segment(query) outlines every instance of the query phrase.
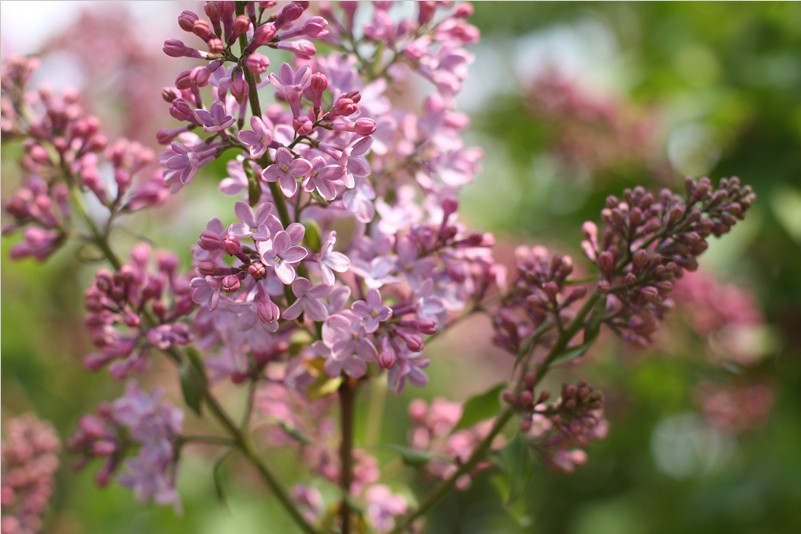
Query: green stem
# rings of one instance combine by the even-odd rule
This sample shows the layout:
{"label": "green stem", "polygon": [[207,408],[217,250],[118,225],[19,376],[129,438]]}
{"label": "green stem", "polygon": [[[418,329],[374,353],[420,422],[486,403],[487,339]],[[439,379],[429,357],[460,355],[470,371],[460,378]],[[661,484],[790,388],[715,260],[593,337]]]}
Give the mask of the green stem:
{"label": "green stem", "polygon": [[354,403],[357,384],[346,378],[339,389],[339,396],[341,416],[341,441],[340,452],[341,474],[341,487],[343,494],[340,510],[340,515],[342,526],[342,534],[352,534],[350,497],[353,478],[353,457],[354,435]]}
{"label": "green stem", "polygon": [[[454,487],[460,477],[470,472],[483,458],[490,449],[493,441],[515,413],[515,407],[508,406],[496,419],[490,431],[474,450],[466,462],[442,483],[429,493],[416,510],[400,522],[389,534],[399,534],[409,528],[414,521],[421,517]],[[537,384],[546,375],[551,365],[565,349],[571,340],[582,327],[587,317],[597,303],[600,297],[599,292],[595,290],[578,313],[570,325],[560,336],[538,369],[537,378]],[[527,343],[521,352],[530,350]],[[526,373],[520,373],[522,377]]]}

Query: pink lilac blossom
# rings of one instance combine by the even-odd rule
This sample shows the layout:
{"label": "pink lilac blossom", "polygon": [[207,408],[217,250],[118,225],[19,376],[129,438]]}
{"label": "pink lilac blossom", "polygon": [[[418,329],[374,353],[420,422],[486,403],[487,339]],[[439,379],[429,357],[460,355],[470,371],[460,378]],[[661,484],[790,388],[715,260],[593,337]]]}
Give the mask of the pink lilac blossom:
{"label": "pink lilac blossom", "polygon": [[[480,423],[473,427],[452,432],[462,415],[463,406],[459,403],[446,400],[442,398],[435,398],[429,406],[424,400],[416,399],[409,404],[408,410],[412,426],[409,433],[409,444],[416,449],[430,452],[440,457],[427,463],[425,469],[429,475],[438,478],[447,478],[457,470],[459,466],[469,458],[473,450],[488,433],[492,424],[491,420]],[[463,475],[456,480],[456,488],[462,491],[470,487],[472,477],[491,466],[490,462],[482,461],[472,471]],[[499,449],[502,443],[500,438],[493,443],[493,449]]]}
{"label": "pink lilac blossom", "polygon": [[42,518],[46,511],[55,485],[54,477],[59,465],[60,440],[51,425],[38,419],[33,414],[27,414],[6,421],[2,451],[2,534],[34,534],[42,531],[43,523]]}
{"label": "pink lilac blossom", "polygon": [[94,458],[106,458],[105,463],[96,476],[97,483],[105,486],[119,469],[124,468],[118,479],[120,484],[133,490],[137,498],[142,501],[152,500],[160,504],[172,504],[176,510],[180,510],[180,499],[175,488],[176,460],[173,446],[182,429],[183,413],[163,397],[163,393],[159,388],[150,393],[141,389],[133,380],[126,385],[125,395],[110,404],[101,404],[97,409],[97,415],[86,415],[79,421],[79,428],[69,441],[68,451],[82,456],[76,467],[82,467]]}
{"label": "pink lilac blossom", "polygon": [[104,270],[98,272],[92,285],[85,293],[87,315],[85,321],[93,343],[99,350],[86,357],[85,365],[94,371],[108,365],[110,374],[117,379],[123,379],[133,372],[140,373],[148,368],[148,354],[152,347],[164,350],[176,345],[186,345],[192,340],[192,336],[189,326],[179,321],[185,316],[191,313],[194,307],[190,294],[189,278],[178,274],[178,259],[169,253],[156,254],[157,272],[151,273],[148,268],[151,261],[151,250],[148,244],[141,243],[132,250],[130,264],[122,266],[114,273]]}
{"label": "pink lilac blossom", "polygon": [[14,245],[9,253],[16,259],[30,256],[42,262],[63,245],[75,226],[70,201],[70,188],[77,188],[80,197],[92,197],[111,213],[125,214],[164,203],[168,194],[160,171],[154,170],[155,156],[151,150],[138,143],[124,139],[111,142],[101,134],[98,119],[86,113],[75,93],[69,92],[57,97],[48,87],[34,93],[26,86],[39,63],[34,59],[13,57],[2,65],[2,135],[7,139],[25,137],[22,165],[27,176],[25,185],[11,194],[3,209],[13,220],[3,227],[3,235],[24,229],[23,241]]}

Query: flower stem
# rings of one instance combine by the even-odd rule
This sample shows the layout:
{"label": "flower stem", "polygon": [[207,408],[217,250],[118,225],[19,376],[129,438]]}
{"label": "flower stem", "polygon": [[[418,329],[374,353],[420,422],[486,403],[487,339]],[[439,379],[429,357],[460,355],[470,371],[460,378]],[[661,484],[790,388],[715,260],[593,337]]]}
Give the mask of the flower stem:
{"label": "flower stem", "polygon": [[[414,521],[421,517],[454,487],[459,478],[468,473],[480,462],[490,449],[495,438],[504,428],[515,412],[514,407],[508,406],[496,419],[490,431],[474,450],[466,462],[438,486],[428,494],[417,509],[401,521],[389,534],[399,534],[409,528]],[[587,300],[567,329],[563,331],[537,371],[537,382],[541,381],[554,361],[563,353],[570,341],[578,332],[582,328],[587,317],[598,303],[600,296],[596,288]],[[527,346],[524,350],[530,350]]]}
{"label": "flower stem", "polygon": [[341,416],[341,442],[340,451],[341,473],[341,485],[343,496],[340,508],[340,514],[342,526],[342,534],[351,534],[352,530],[351,519],[350,493],[353,480],[353,455],[354,433],[354,401],[358,383],[346,377],[339,389],[339,396]]}

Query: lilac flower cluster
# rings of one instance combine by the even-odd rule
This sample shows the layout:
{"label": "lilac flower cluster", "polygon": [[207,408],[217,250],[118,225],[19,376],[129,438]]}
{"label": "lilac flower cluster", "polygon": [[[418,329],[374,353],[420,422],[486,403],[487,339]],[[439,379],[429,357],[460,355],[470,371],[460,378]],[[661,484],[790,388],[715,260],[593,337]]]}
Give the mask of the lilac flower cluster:
{"label": "lilac flower cluster", "polygon": [[140,373],[148,368],[148,353],[153,348],[164,350],[176,345],[186,345],[191,341],[192,335],[188,326],[178,321],[193,310],[188,279],[178,273],[178,258],[168,253],[156,254],[157,272],[152,274],[148,269],[151,258],[151,246],[140,242],[131,252],[130,264],[122,266],[113,274],[106,270],[97,271],[92,285],[85,293],[87,314],[85,324],[98,351],[86,357],[84,365],[93,370],[98,370],[107,365],[112,376],[117,379],[125,379],[131,372]]}
{"label": "lilac flower cluster", "polygon": [[657,197],[640,187],[625,191],[623,199],[610,196],[602,213],[604,228],[600,235],[594,223],[585,223],[583,248],[588,257],[595,262],[601,275],[597,288],[607,296],[607,309],[603,322],[631,342],[643,345],[648,343],[658,324],[671,305],[668,295],[685,271],[695,271],[698,266],[696,257],[706,250],[708,237],[726,234],[736,222],[742,219],[755,198],[750,186],[742,186],[737,178],[723,179],[716,190],[707,177],[698,181],[688,178],[685,182],[685,199],[665,189]]}
{"label": "lilac flower cluster", "polygon": [[576,466],[586,462],[587,455],[583,448],[591,442],[605,438],[608,430],[608,424],[603,415],[604,398],[602,393],[594,389],[583,380],[575,384],[564,384],[559,398],[551,404],[546,403],[548,396],[541,394],[537,403],[533,408],[530,420],[524,420],[526,424],[521,424],[521,429],[526,429],[531,444],[550,467],[565,472],[572,472]]}
{"label": "lilac flower cluster", "polygon": [[760,356],[758,342],[755,338],[760,329],[764,328],[765,319],[757,304],[755,295],[746,288],[735,284],[722,282],[708,272],[698,271],[682,277],[675,286],[673,297],[677,308],[688,315],[693,328],[700,338],[710,340],[709,347],[710,358],[715,361],[735,362],[743,366],[751,365],[757,362]]}
{"label": "lilac flower cluster", "polygon": [[[83,111],[76,94],[68,92],[60,98],[44,87],[35,93],[27,92],[27,85],[38,64],[36,59],[15,57],[4,63],[2,69],[2,135],[7,139],[24,138],[24,156],[20,164],[27,175],[25,185],[14,192],[6,202],[4,208],[14,221],[3,227],[4,234],[24,228],[24,239],[10,250],[12,258],[32,257],[42,262],[62,245],[72,230],[73,223],[69,192],[74,189],[93,197],[113,214],[129,213],[164,202],[168,194],[159,171],[153,171],[154,153],[138,143],[122,139],[111,144],[99,131],[99,120]],[[135,185],[137,178],[149,170],[150,178]],[[111,177],[101,170],[107,165],[111,167]]]}
{"label": "lilac flower cluster", "polygon": [[[99,271],[86,294],[86,325],[98,350],[85,359],[92,370],[104,367],[118,380],[146,370],[152,349],[162,350],[180,367],[183,398],[195,412],[215,418],[225,436],[181,436],[182,413],[165,400],[160,389],[148,394],[131,381],[124,396],[84,417],[68,448],[83,459],[105,458],[96,480],[105,485],[124,463],[120,481],[143,499],[180,506],[174,483],[177,458],[181,446],[196,441],[236,448],[248,458],[304,532],[316,532],[310,523],[328,524],[346,534],[353,532],[354,518],[380,532],[399,532],[427,510],[430,501],[413,510],[406,498],[382,483],[378,460],[354,442],[354,397],[368,379],[386,379],[391,391],[428,384],[426,342],[461,318],[480,310],[493,316],[497,344],[516,355],[517,385],[504,395],[509,407],[469,428],[460,428],[464,405],[441,399],[411,402],[411,446],[432,456],[425,471],[442,482],[436,498],[453,487],[465,489],[475,474],[493,465],[484,454],[503,446],[502,429],[513,415],[521,415],[520,429],[549,466],[568,472],[587,459],[582,447],[606,434],[602,395],[583,382],[563,386],[561,397],[549,405],[547,392],[534,393],[539,380],[556,360],[585,351],[603,322],[632,341],[646,343],[668,306],[667,294],[685,270],[693,270],[709,236],[725,233],[749,208],[754,195],[736,179],[724,180],[716,191],[708,180],[687,181],[686,200],[664,190],[657,198],[638,187],[606,202],[603,232],[586,223],[584,249],[601,274],[596,284],[572,279],[572,260],[539,247],[518,249],[515,276],[505,291],[505,269],[491,257],[492,235],[469,230],[459,221],[457,193],[479,170],[481,151],[465,146],[461,136],[469,121],[454,106],[472,56],[464,47],[477,41],[478,30],[466,22],[473,8],[450,2],[418,2],[410,19],[400,15],[390,2],[352,3],[205,2],[202,14],[184,10],[177,23],[200,47],[169,38],[162,49],[168,56],[195,59],[201,64],[181,73],[161,94],[178,126],[158,131],[162,172],[138,188],[131,184],[155,157],[139,145],[125,141],[109,144],[72,94],[57,100],[46,90],[33,100],[23,89],[34,66],[30,60],[11,61],[3,70],[2,135],[25,137],[23,166],[31,177],[5,207],[15,220],[8,230],[27,226],[25,240],[11,254],[46,259],[71,234],[70,211],[81,212],[92,242],[114,268]],[[227,215],[211,215],[192,252],[192,274],[181,276],[174,255],[158,254],[153,270],[149,245],[134,246],[127,266],[116,258],[109,236],[118,215],[157,204],[192,183],[210,163],[225,158],[228,176],[218,182],[220,191],[233,199]],[[316,477],[340,484],[341,498],[335,505],[307,483],[294,487],[295,504],[264,463],[250,439],[258,437],[272,445],[297,445],[301,461]],[[232,417],[211,389],[223,380],[247,387],[243,418]],[[98,226],[83,205],[82,193],[93,197],[109,214]],[[271,66],[269,50],[290,52],[291,61]],[[415,96],[415,77],[430,85],[429,95]],[[103,178],[101,155],[109,161],[114,176]],[[253,432],[254,417],[266,432]],[[340,418],[329,415],[338,404]]]}
{"label": "lilac flower cluster", "polygon": [[43,524],[41,519],[47,508],[54,488],[54,476],[59,464],[58,454],[60,447],[59,439],[51,425],[39,420],[34,416],[29,414],[12,419],[6,423],[6,429],[2,446],[2,534],[34,534],[41,531]]}
{"label": "lilac flower cluster", "polygon": [[[408,409],[412,426],[408,438],[411,446],[415,449],[432,453],[438,457],[425,464],[425,472],[436,478],[446,479],[455,473],[460,466],[466,462],[480,442],[488,435],[493,423],[491,420],[484,421],[470,428],[454,431],[463,413],[463,404],[436,397],[430,405],[419,398],[411,402]],[[473,476],[491,467],[490,461],[483,461],[456,480],[456,488],[462,490],[469,488]],[[503,441],[499,438],[492,448],[499,449]]]}
{"label": "lilac flower cluster", "polygon": [[180,434],[183,421],[183,413],[164,398],[160,388],[150,393],[143,390],[134,382],[128,382],[124,395],[110,404],[101,404],[97,409],[97,415],[86,415],[81,418],[78,429],[68,442],[68,451],[82,456],[75,468],[80,468],[95,458],[105,458],[105,463],[96,476],[97,483],[102,486],[106,485],[120,468],[124,459],[136,451],[136,456],[124,461],[124,471],[119,477],[119,484],[132,489],[140,501],[152,500],[160,504],[172,504],[176,509],[180,509],[180,499],[175,488],[176,460],[173,443]]}
{"label": "lilac flower cluster", "polygon": [[[495,343],[513,354],[518,354],[527,340],[542,326],[555,324],[561,327],[572,319],[571,305],[583,299],[587,294],[587,286],[567,287],[568,277],[573,273],[573,265],[570,256],[552,255],[542,246],[532,248],[520,247],[516,250],[516,260],[517,272],[508,291],[504,295],[497,313],[494,318]],[[540,339],[543,346],[549,346],[549,337],[543,335]]]}
{"label": "lilac flower cluster", "polygon": [[[460,46],[473,42],[478,34],[462,20],[470,10],[458,8],[458,17],[433,21],[439,6],[421,5],[417,22],[393,23],[386,17],[390,6],[377,3],[372,21],[364,24],[365,43],[384,42],[388,31],[396,53],[384,66],[399,76],[412,70],[434,82],[439,92],[425,101],[427,122],[419,123],[416,111],[392,111],[385,78],[360,75],[358,50],[318,57],[307,38],[324,39],[328,45],[347,50],[355,6],[341,4],[345,18],[339,21],[332,6],[320,6],[326,17],[306,16],[307,3],[291,2],[261,22],[269,11],[265,5],[250,4],[236,17],[230,5],[209,2],[204,9],[210,21],[185,11],[178,20],[182,28],[207,42],[209,52],[201,52],[175,40],[165,42],[165,53],[207,59],[207,65],[179,75],[175,87],[164,91],[172,115],[186,125],[160,132],[160,140],[171,145],[158,157],[167,170],[164,178],[174,191],[192,181],[198,169],[232,147],[245,153],[229,163],[230,176],[220,184],[224,193],[248,197],[234,206],[238,221],[226,226],[215,217],[201,235],[194,257],[198,275],[192,282],[193,300],[202,306],[196,321],[200,346],[213,355],[208,361],[214,373],[240,381],[282,354],[299,327],[316,337],[304,357],[323,358],[328,376],[364,377],[370,362],[387,371],[396,391],[407,383],[426,384],[423,338],[444,327],[449,311],[458,311],[494,282],[495,268],[486,248],[493,243],[489,236],[465,231],[456,221],[455,190],[472,178],[480,154],[464,148],[458,135],[467,120],[451,111],[469,56]],[[257,52],[262,46],[290,50],[296,55],[295,66],[285,63],[259,83],[270,63]],[[337,241],[337,220],[354,218],[357,229],[342,246]],[[247,89],[249,84],[272,87],[276,103],[261,111],[258,92]],[[227,68],[236,41],[244,48],[240,61]],[[205,108],[201,88],[211,88],[211,103]],[[428,204],[421,211],[416,198],[425,193]],[[251,110],[250,129],[244,129],[248,105]],[[408,148],[400,151],[387,149],[397,142]],[[202,129],[206,136],[203,140],[190,131]],[[390,139],[401,131],[407,138]]]}

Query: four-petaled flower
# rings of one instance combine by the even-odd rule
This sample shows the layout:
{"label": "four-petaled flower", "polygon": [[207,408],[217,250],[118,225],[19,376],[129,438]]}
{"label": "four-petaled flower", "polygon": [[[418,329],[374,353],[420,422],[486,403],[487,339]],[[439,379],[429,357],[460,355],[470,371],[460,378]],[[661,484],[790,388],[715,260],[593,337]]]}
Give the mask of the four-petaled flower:
{"label": "four-petaled flower", "polygon": [[260,117],[254,116],[251,119],[251,125],[252,131],[246,130],[241,131],[238,136],[239,140],[247,146],[251,157],[255,159],[259,158],[263,155],[273,142],[272,130],[273,126],[269,119],[264,120]]}
{"label": "four-petaled flower", "polygon": [[297,178],[301,178],[306,176],[312,168],[311,164],[306,160],[302,158],[293,158],[292,153],[286,148],[282,147],[277,150],[275,158],[275,163],[267,167],[262,173],[262,178],[268,182],[279,182],[282,191],[288,198],[292,198],[296,194],[298,187]]}
{"label": "four-petaled flower", "polygon": [[286,319],[295,319],[303,313],[307,317],[313,321],[324,321],[328,316],[328,311],[325,305],[321,300],[329,295],[332,287],[322,284],[314,286],[307,278],[297,278],[292,284],[292,292],[298,299],[284,311],[283,316]]}
{"label": "four-petaled flower", "polygon": [[275,235],[271,241],[258,242],[257,247],[264,264],[273,267],[278,278],[286,285],[291,284],[295,278],[295,271],[292,264],[296,264],[306,257],[308,252],[304,247],[300,246],[292,245],[292,239],[289,233],[285,231],[280,231]]}
{"label": "four-petaled flower", "polygon": [[215,100],[211,106],[210,110],[196,109],[193,111],[193,115],[202,126],[206,132],[221,132],[235,123],[235,117],[227,114],[224,103],[220,100]]}
{"label": "four-petaled flower", "polygon": [[368,333],[373,333],[378,329],[379,323],[388,320],[392,315],[392,309],[388,306],[384,305],[382,299],[379,289],[372,288],[368,292],[366,301],[357,301],[353,303],[352,310],[356,315],[364,320],[364,330]]}
{"label": "four-petaled flower", "polygon": [[320,195],[326,200],[331,201],[335,199],[337,194],[335,185],[345,172],[345,168],[338,165],[327,165],[324,159],[318,156],[312,159],[311,164],[311,169],[308,176],[303,181],[303,186],[304,190],[311,192],[316,189]]}

